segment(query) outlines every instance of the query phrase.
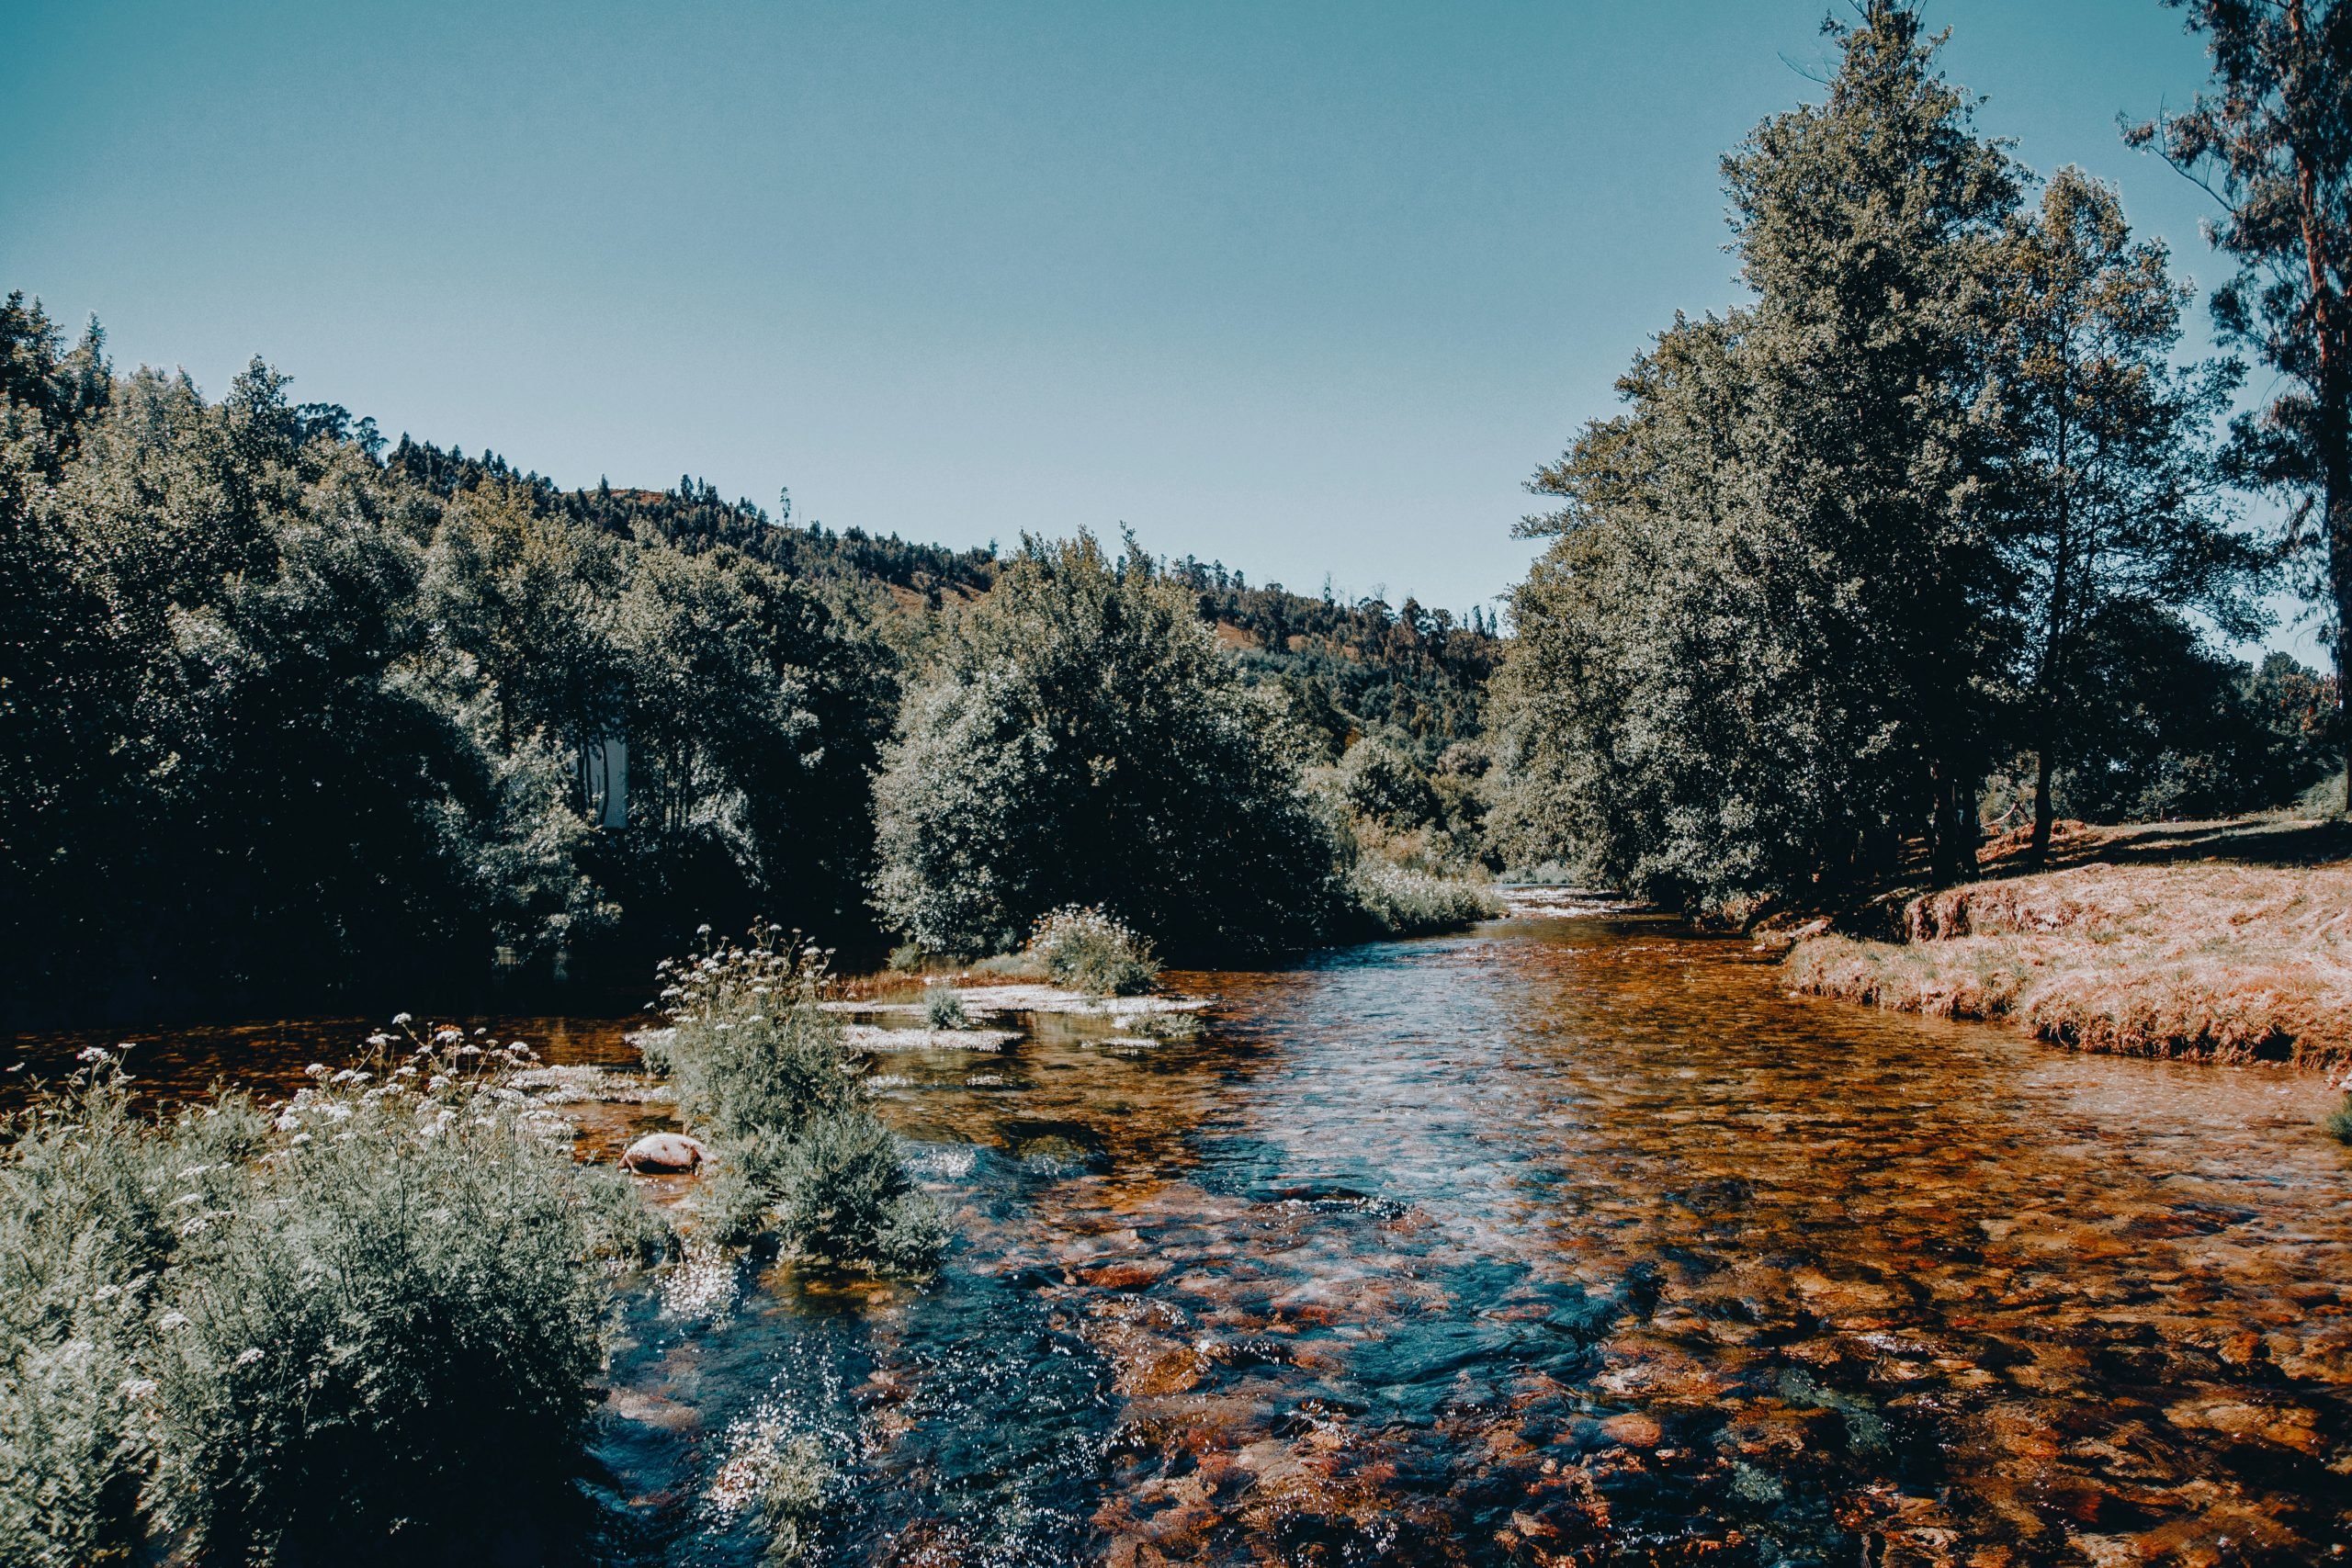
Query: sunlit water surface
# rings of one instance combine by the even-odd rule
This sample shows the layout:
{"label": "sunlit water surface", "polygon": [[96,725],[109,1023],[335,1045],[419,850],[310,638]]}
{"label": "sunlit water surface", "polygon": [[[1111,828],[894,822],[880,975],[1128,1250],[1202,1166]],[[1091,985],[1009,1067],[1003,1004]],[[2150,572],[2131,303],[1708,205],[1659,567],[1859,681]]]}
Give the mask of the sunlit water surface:
{"label": "sunlit water surface", "polygon": [[[1110,1043],[1094,1021],[1045,1017],[1005,1050],[888,1055],[877,1101],[956,1223],[943,1275],[923,1289],[833,1284],[760,1263],[691,1266],[628,1283],[599,1450],[597,1562],[756,1563],[767,1534],[733,1483],[761,1454],[810,1436],[833,1473],[808,1560],[867,1564],[2306,1562],[2341,1556],[2352,1520],[2352,1157],[2312,1128],[2332,1096],[2311,1077],[2070,1055],[2008,1032],[1788,999],[1746,950],[1657,921],[1565,919],[1336,953],[1283,972],[1170,976],[1216,1001],[1199,1041],[1148,1048]],[[140,1045],[148,1082],[288,1081],[345,1027],[196,1032]],[[503,1020],[493,1027],[564,1060],[628,1065],[619,1022]],[[606,1151],[659,1111],[609,1108],[585,1146]]]}

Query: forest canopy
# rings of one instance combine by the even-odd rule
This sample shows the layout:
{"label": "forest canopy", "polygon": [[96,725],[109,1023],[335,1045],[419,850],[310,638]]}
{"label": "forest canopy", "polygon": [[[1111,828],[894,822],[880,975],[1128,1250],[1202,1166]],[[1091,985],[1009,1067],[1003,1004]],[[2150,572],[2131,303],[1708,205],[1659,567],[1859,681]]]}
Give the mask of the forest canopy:
{"label": "forest canopy", "polygon": [[[1357,845],[1308,774],[1375,731],[1425,765],[1479,736],[1484,680],[1499,643],[1484,620],[1252,587],[1222,566],[1104,558],[1091,541],[959,551],[794,522],[686,477],[671,491],[560,488],[500,458],[382,435],[339,406],[294,402],[288,378],[257,359],[214,401],[182,374],[114,370],[96,324],[70,343],[36,303],[11,295],[0,313],[0,917],[11,954],[0,1010],[19,1019],[243,1011],[577,977],[630,987],[703,924],[738,930],[763,917],[872,957],[905,935],[967,957],[998,950],[1057,900],[1104,901],[1176,953],[1310,942],[1346,924],[1335,894]],[[1031,816],[976,861],[978,818],[926,817],[922,807],[975,759],[944,750],[934,726],[1000,659],[1023,674],[1038,789],[996,804]],[[1077,632],[1069,594],[1131,621]],[[1449,842],[1447,873],[1484,874]]]}

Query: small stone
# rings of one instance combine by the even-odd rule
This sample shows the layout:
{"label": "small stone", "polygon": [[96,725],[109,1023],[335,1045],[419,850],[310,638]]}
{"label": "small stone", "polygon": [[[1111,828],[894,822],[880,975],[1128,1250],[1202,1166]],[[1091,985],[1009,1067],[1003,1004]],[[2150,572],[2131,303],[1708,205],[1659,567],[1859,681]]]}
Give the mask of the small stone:
{"label": "small stone", "polygon": [[677,1133],[656,1133],[641,1137],[628,1146],[622,1158],[624,1168],[639,1174],[673,1174],[693,1172],[709,1157],[709,1150],[700,1140]]}

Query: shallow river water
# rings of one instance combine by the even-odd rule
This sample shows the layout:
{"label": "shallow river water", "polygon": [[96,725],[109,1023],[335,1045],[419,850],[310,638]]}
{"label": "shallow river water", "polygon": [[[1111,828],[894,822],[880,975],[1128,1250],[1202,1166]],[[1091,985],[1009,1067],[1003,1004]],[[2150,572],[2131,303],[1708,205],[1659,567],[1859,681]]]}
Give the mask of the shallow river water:
{"label": "shallow river water", "polygon": [[[1002,1051],[888,1055],[876,1104],[907,1138],[957,1230],[943,1275],[925,1288],[829,1286],[770,1266],[691,1266],[630,1285],[599,1449],[597,1562],[756,1563],[765,1535],[729,1482],[762,1453],[810,1437],[832,1474],[809,1561],[870,1563],[2281,1563],[2333,1561],[2352,1533],[2352,1156],[2313,1129],[2333,1097],[2312,1077],[2074,1055],[1990,1027],[1936,1023],[1781,997],[1769,964],[1665,922],[1617,918],[1494,925],[1460,938],[1358,947],[1276,973],[1170,976],[1174,988],[1215,998],[1198,1041],[1117,1046],[1098,1021],[1044,1016]],[[151,1074],[285,1075],[315,1045],[263,1031],[147,1043]],[[627,1061],[617,1024],[516,1025],[557,1060]]]}

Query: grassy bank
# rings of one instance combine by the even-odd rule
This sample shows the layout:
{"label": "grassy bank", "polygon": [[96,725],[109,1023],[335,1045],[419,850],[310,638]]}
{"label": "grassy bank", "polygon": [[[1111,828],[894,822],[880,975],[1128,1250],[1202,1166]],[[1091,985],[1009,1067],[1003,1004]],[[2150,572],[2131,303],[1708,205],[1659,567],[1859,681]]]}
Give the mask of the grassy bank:
{"label": "grassy bank", "polygon": [[2017,851],[1993,856],[1979,882],[1886,902],[1847,926],[1877,927],[1898,940],[1868,940],[1827,930],[1798,939],[1784,962],[1793,991],[1952,1018],[2014,1021],[2048,1043],[2090,1051],[2233,1061],[2270,1060],[2332,1066],[2352,1064],[2352,834],[2343,823],[2261,819],[2076,829],[2061,836],[2047,870],[2026,871]]}

